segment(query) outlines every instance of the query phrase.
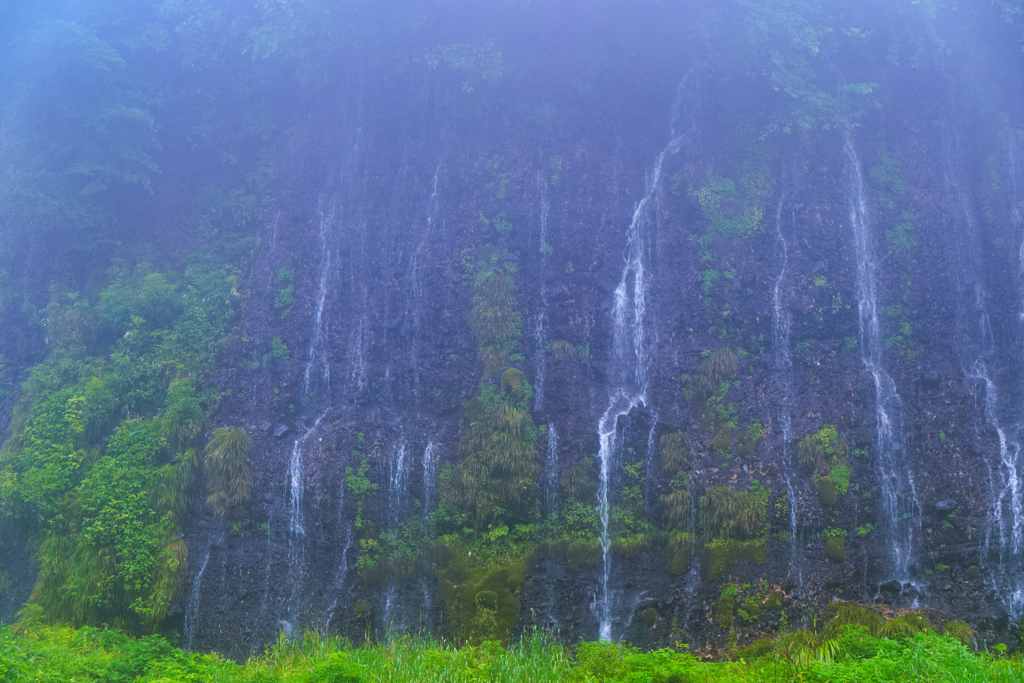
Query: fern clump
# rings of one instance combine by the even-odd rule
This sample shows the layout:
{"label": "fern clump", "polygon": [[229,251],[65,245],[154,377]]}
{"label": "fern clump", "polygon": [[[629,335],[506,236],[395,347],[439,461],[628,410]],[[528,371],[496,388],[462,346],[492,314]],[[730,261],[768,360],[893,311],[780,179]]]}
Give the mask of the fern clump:
{"label": "fern clump", "polygon": [[767,495],[760,491],[744,491],[721,486],[710,487],[700,500],[701,514],[704,533],[706,537],[744,539],[763,536],[767,531]]}
{"label": "fern clump", "polygon": [[942,633],[957,640],[969,648],[973,648],[975,644],[975,631],[965,621],[948,621],[942,628]]}
{"label": "fern clump", "polygon": [[558,339],[550,342],[549,345],[553,358],[557,361],[573,358],[578,355],[577,349],[569,341]]}
{"label": "fern clump", "polygon": [[471,513],[478,529],[484,529],[496,509],[511,513],[514,518],[523,518],[533,502],[539,470],[535,447],[538,431],[527,406],[532,397],[532,388],[520,370],[510,369],[503,373],[500,389],[494,386],[483,387],[478,397],[468,402],[463,413],[463,436],[458,449],[462,460],[451,476],[450,484],[442,490],[444,502]]}
{"label": "fern clump", "polygon": [[932,632],[936,630],[932,622],[922,614],[914,612],[907,612],[885,623],[878,631],[879,636],[885,638],[909,638],[925,632]]}
{"label": "fern clump", "polygon": [[597,486],[597,480],[594,473],[594,456],[586,456],[577,463],[562,470],[559,482],[559,486],[564,498],[573,498],[577,500],[584,500],[592,498],[596,494]]}
{"label": "fern clump", "polygon": [[473,288],[473,305],[469,315],[470,328],[477,341],[479,349],[478,355],[484,367],[484,377],[488,377],[501,368],[508,366],[511,352],[518,343],[521,336],[522,315],[516,308],[515,284],[511,276],[498,269],[487,269],[477,275]]}
{"label": "fern clump", "polygon": [[870,608],[853,602],[839,601],[832,604],[829,609],[831,615],[822,630],[822,637],[828,639],[836,637],[842,628],[848,626],[864,627],[871,636],[877,636],[886,621],[882,615]]}
{"label": "fern clump", "polygon": [[714,396],[720,389],[722,384],[730,381],[736,377],[738,369],[738,362],[736,353],[730,348],[724,347],[713,352],[709,358],[698,366],[697,371],[692,374],[685,374],[681,376],[684,394],[687,399],[699,403],[704,403]]}
{"label": "fern clump", "polygon": [[217,430],[214,437],[206,447],[204,464],[209,494],[207,501],[222,517],[227,515],[230,507],[248,504],[251,496],[251,474],[248,457],[252,447],[252,440],[242,428],[222,428]]}
{"label": "fern clump", "polygon": [[682,430],[663,434],[660,438],[661,468],[664,473],[674,473],[687,464],[689,448],[688,436]]}

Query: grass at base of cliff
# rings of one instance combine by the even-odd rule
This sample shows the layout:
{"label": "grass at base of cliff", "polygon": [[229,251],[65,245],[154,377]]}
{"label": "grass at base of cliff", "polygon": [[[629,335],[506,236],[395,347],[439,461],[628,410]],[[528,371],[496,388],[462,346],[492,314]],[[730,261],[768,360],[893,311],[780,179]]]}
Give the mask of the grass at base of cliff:
{"label": "grass at base of cliff", "polygon": [[[794,650],[794,644],[808,639],[782,637],[765,643],[757,656],[734,662],[708,662],[688,653],[665,649],[643,653],[629,646],[612,643],[583,643],[573,650],[563,646],[549,634],[534,630],[510,648],[494,642],[456,648],[440,640],[405,635],[392,637],[385,642],[354,647],[346,640],[311,631],[289,641],[283,635],[261,655],[239,665],[214,655],[183,652],[160,637],[133,638],[114,630],[49,626],[0,628],[0,680],[4,683],[97,682],[182,683],[296,683],[440,681],[465,682],[501,681],[539,683],[562,681],[573,683],[664,681],[739,682],[772,681],[941,681],[1006,683],[1024,681],[1024,662],[973,653],[954,638],[928,633],[901,639],[875,639],[863,632],[839,634],[826,662],[821,653],[805,657]],[[873,640],[873,647],[844,648],[842,639]]]}

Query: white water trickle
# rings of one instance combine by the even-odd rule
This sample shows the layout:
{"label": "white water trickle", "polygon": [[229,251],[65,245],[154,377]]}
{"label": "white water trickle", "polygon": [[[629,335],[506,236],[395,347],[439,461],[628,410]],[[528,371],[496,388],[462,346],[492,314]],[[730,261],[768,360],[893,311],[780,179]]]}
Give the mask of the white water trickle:
{"label": "white water trickle", "polygon": [[270,585],[272,565],[272,542],[273,522],[269,518],[266,524],[267,543],[264,551],[266,559],[263,576],[264,577],[260,609],[255,624],[255,628],[252,628],[253,642],[249,649],[255,650],[261,643],[260,638],[261,634],[259,628],[264,622],[264,618],[267,612],[270,595]]}
{"label": "white water trickle", "polygon": [[200,594],[202,578],[208,563],[212,547],[212,543],[207,549],[202,565],[194,580],[186,611],[184,628],[185,634],[185,650],[191,651],[193,647],[195,632],[195,623],[198,617]]}
{"label": "white water trickle", "polygon": [[335,589],[336,595],[331,605],[328,610],[326,619],[324,625],[324,631],[327,631],[333,619],[334,615],[341,592],[344,588],[348,569],[347,562],[347,556],[352,543],[352,529],[349,528],[345,544],[343,547],[335,581]]}
{"label": "white water trickle", "polygon": [[[950,229],[952,255],[958,275],[956,279],[962,315],[973,323],[967,336],[975,342],[960,345],[965,376],[979,387],[984,386],[983,398],[985,422],[995,430],[999,441],[998,461],[989,465],[991,498],[984,550],[988,552],[993,527],[997,528],[999,539],[998,570],[995,576],[996,587],[1006,598],[1008,610],[1015,621],[1024,614],[1024,576],[1021,571],[1021,552],[1024,547],[1024,508],[1021,500],[1024,466],[1019,438],[1020,419],[1012,408],[1002,406],[1000,392],[989,368],[989,361],[996,358],[996,342],[987,310],[984,283],[984,258],[981,252],[981,236],[968,193],[962,188],[959,170],[959,137],[950,119],[944,128],[944,169],[947,191],[955,206],[957,219]],[[1016,203],[1016,140],[1011,131],[1008,147],[1013,193],[1012,217],[1016,224],[1019,220]]]}
{"label": "white water trickle", "polygon": [[439,210],[438,184],[441,167],[439,163],[433,176],[432,191],[427,203],[426,218],[426,228],[412,257],[410,265],[411,281],[411,303],[410,308],[412,320],[412,333],[410,343],[410,361],[412,372],[412,388],[414,395],[414,402],[418,405],[420,399],[419,390],[420,385],[419,370],[419,340],[423,314],[424,296],[421,264],[425,259],[424,254],[431,236],[435,218]]}
{"label": "white water trickle", "polygon": [[548,514],[555,512],[557,506],[558,466],[558,436],[553,422],[548,422],[547,427],[547,451],[544,468],[545,482],[545,506]]}
{"label": "white water trickle", "polygon": [[791,322],[784,290],[789,267],[788,244],[783,229],[783,209],[787,192],[782,191],[776,210],[776,247],[779,255],[780,269],[773,288],[773,318],[772,322],[774,361],[774,378],[777,384],[779,407],[778,420],[782,438],[783,472],[789,504],[790,528],[790,566],[797,576],[798,584],[802,588],[802,568],[797,550],[797,497],[792,481],[798,465],[794,462],[791,441],[792,393],[793,374],[790,347],[790,336]]}
{"label": "white water trickle", "polygon": [[534,386],[534,412],[543,410],[546,369],[547,362],[545,348],[547,342],[545,329],[546,303],[537,314],[535,328],[536,358],[536,372]]}
{"label": "white water trickle", "polygon": [[538,171],[536,182],[540,198],[539,250],[545,259],[541,279],[541,304],[536,318],[535,331],[536,353],[536,373],[534,385],[534,411],[543,411],[547,360],[546,354],[547,336],[546,338],[547,294],[546,280],[547,270],[546,257],[550,248],[547,242],[547,229],[549,212],[548,187],[543,171]]}
{"label": "white water trickle", "polygon": [[292,454],[290,458],[288,474],[289,544],[288,560],[289,568],[289,577],[292,593],[289,605],[290,615],[293,624],[297,622],[298,613],[305,568],[306,535],[303,504],[305,485],[305,474],[303,464],[303,456],[307,441],[317,430],[321,421],[327,414],[326,409],[316,420],[312,428],[294,442]]}
{"label": "white water trickle", "polygon": [[885,537],[888,544],[891,578],[903,582],[910,581],[910,564],[915,542],[915,530],[920,528],[921,511],[913,485],[913,479],[906,457],[903,404],[894,382],[885,369],[883,361],[883,343],[876,296],[877,270],[870,227],[870,218],[860,162],[849,134],[843,143],[848,165],[848,179],[847,196],[857,264],[856,283],[858,306],[860,355],[864,366],[873,377],[876,393],[876,428],[875,465],[882,494],[882,506],[886,524]]}
{"label": "white water trickle", "polygon": [[393,527],[397,527],[406,498],[406,487],[407,469],[406,458],[407,442],[403,438],[395,448],[389,462],[388,510],[390,521]]}
{"label": "white water trickle", "polygon": [[362,313],[355,328],[351,345],[353,349],[352,356],[353,360],[352,365],[351,380],[356,391],[360,392],[366,387],[367,381],[365,361],[363,352],[367,314],[367,290],[364,286],[362,293]]}
{"label": "white water trickle", "polygon": [[[328,290],[328,281],[332,265],[328,238],[331,232],[335,217],[335,201],[331,201],[327,209],[324,205],[324,198],[321,194],[318,201],[319,226],[318,249],[321,258],[316,304],[307,362],[303,378],[303,395],[308,396],[312,394],[320,395],[322,404],[329,402],[330,381],[330,369],[325,352],[324,311]],[[312,386],[313,372],[317,365],[321,365],[319,387]]]}
{"label": "white water trickle", "polygon": [[436,462],[435,443],[431,440],[425,448],[422,459],[423,491],[424,489],[423,514],[429,513],[433,502],[433,496],[436,484]]}
{"label": "white water trickle", "polygon": [[301,440],[295,440],[289,466],[289,529],[293,538],[300,538],[305,535],[303,507],[302,503],[304,490]]}
{"label": "white water trickle", "polygon": [[646,456],[645,457],[645,473],[644,490],[645,512],[648,516],[654,515],[655,511],[652,507],[654,496],[651,488],[656,481],[657,477],[658,466],[656,438],[657,434],[658,414],[652,407],[650,417],[650,427],[648,432]]}
{"label": "white water trickle", "polygon": [[677,133],[678,119],[693,85],[690,73],[681,81],[672,110],[671,140],[656,158],[646,183],[645,194],[637,204],[627,231],[622,275],[614,294],[612,347],[608,370],[608,404],[598,423],[600,469],[597,510],[601,524],[600,541],[602,552],[600,582],[592,607],[599,620],[599,637],[604,641],[612,640],[612,606],[610,538],[610,484],[614,459],[618,450],[617,435],[618,420],[636,407],[645,405],[650,363],[650,336],[645,326],[647,310],[647,266],[649,233],[656,224],[655,205],[665,158],[679,151],[687,137],[696,132],[696,117],[690,117],[690,129]]}

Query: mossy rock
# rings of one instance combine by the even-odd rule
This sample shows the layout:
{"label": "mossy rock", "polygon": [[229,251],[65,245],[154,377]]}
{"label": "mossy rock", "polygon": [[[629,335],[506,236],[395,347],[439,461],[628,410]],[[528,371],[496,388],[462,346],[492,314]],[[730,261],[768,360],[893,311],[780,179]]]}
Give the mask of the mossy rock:
{"label": "mossy rock", "polygon": [[845,545],[845,539],[840,536],[831,536],[826,541],[826,554],[831,561],[839,563],[847,560]]}
{"label": "mossy rock", "polygon": [[570,543],[566,548],[566,558],[571,569],[576,570],[593,568],[596,567],[601,558],[601,547],[598,545],[583,543]]}
{"label": "mossy rock", "polygon": [[501,388],[503,392],[508,393],[517,398],[522,398],[525,381],[525,376],[523,372],[515,368],[509,368],[502,374],[501,383]]}
{"label": "mossy rock", "polygon": [[737,542],[735,545],[734,556],[738,560],[745,560],[753,562],[758,565],[763,564],[769,553],[769,546],[766,540],[752,540],[754,541]]}
{"label": "mossy rock", "polygon": [[746,598],[743,603],[743,608],[751,618],[755,618],[759,616],[762,608],[762,601],[760,596],[754,595]]}
{"label": "mossy rock", "polygon": [[970,579],[978,579],[982,573],[977,565],[973,565],[967,568],[967,574]]}
{"label": "mossy rock", "polygon": [[626,558],[633,558],[639,555],[643,551],[650,547],[650,540],[644,533],[637,536],[626,539],[619,539],[612,544],[612,549],[616,555]]}
{"label": "mossy rock", "polygon": [[478,400],[474,398],[469,401],[464,405],[462,415],[462,425],[464,429],[473,423],[481,419],[484,415],[484,409],[482,403]]}
{"label": "mossy rock", "polygon": [[736,599],[734,595],[722,595],[718,601],[716,613],[716,618],[720,627],[727,630],[732,630],[734,623],[734,608]]}
{"label": "mossy rock", "polygon": [[751,660],[763,657],[770,654],[775,650],[777,640],[769,638],[761,638],[740,650],[740,657],[745,660]]}
{"label": "mossy rock", "polygon": [[814,480],[815,487],[823,504],[827,506],[831,506],[835,504],[837,500],[837,490],[835,485],[829,477],[819,477]]}
{"label": "mossy rock", "polygon": [[666,553],[666,572],[672,575],[681,575],[688,571],[691,561],[693,545],[692,539],[692,535],[687,533],[680,533],[672,536],[668,543]]}
{"label": "mossy rock", "polygon": [[382,560],[378,560],[372,565],[365,565],[360,567],[360,574],[364,586],[368,588],[380,588],[385,585],[387,577],[386,563]]}
{"label": "mossy rock", "polygon": [[737,455],[740,457],[746,457],[752,454],[756,449],[758,441],[759,440],[746,435],[739,439],[737,446]]}
{"label": "mossy rock", "polygon": [[706,544],[704,550],[705,569],[708,581],[715,581],[730,566],[742,561],[751,561],[759,565],[763,563],[768,556],[769,548],[766,540],[758,539],[747,541],[739,541],[727,539],[716,539]]}
{"label": "mossy rock", "polygon": [[653,627],[655,624],[658,616],[657,611],[654,607],[649,607],[642,611],[641,618],[643,623],[649,627]]}
{"label": "mossy rock", "polygon": [[768,610],[777,609],[782,607],[783,594],[779,591],[772,591],[765,599],[763,607]]}
{"label": "mossy rock", "polygon": [[475,597],[475,601],[478,607],[482,607],[490,609],[496,609],[498,605],[498,595],[494,591],[488,590],[482,590],[477,593]]}
{"label": "mossy rock", "polygon": [[714,438],[710,441],[710,445],[713,449],[724,452],[728,452],[731,451],[732,445],[732,430],[729,426],[724,426],[719,429]]}
{"label": "mossy rock", "polygon": [[360,617],[365,615],[372,611],[372,605],[368,602],[364,600],[358,600],[355,604],[353,612],[354,612],[355,616]]}

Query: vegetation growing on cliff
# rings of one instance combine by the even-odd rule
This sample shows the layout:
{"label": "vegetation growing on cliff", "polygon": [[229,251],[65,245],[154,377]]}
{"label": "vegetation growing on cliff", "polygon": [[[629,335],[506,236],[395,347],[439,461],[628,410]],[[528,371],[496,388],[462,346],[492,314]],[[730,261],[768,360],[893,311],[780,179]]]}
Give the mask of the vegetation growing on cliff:
{"label": "vegetation growing on cliff", "polygon": [[[144,266],[121,275],[100,293],[94,305],[57,291],[49,308],[53,356],[33,370],[17,407],[11,437],[0,452],[0,504],[5,524],[19,524],[36,539],[41,570],[31,600],[46,618],[77,624],[116,624],[124,628],[157,627],[180,592],[187,565],[187,552],[180,533],[185,524],[203,461],[196,451],[217,401],[216,393],[203,385],[225,341],[225,327],[231,315],[233,273],[208,261],[197,261],[180,276],[149,272]],[[244,503],[248,495],[248,437],[239,430],[222,430],[207,451],[206,467],[211,503],[224,514],[230,504]]]}

